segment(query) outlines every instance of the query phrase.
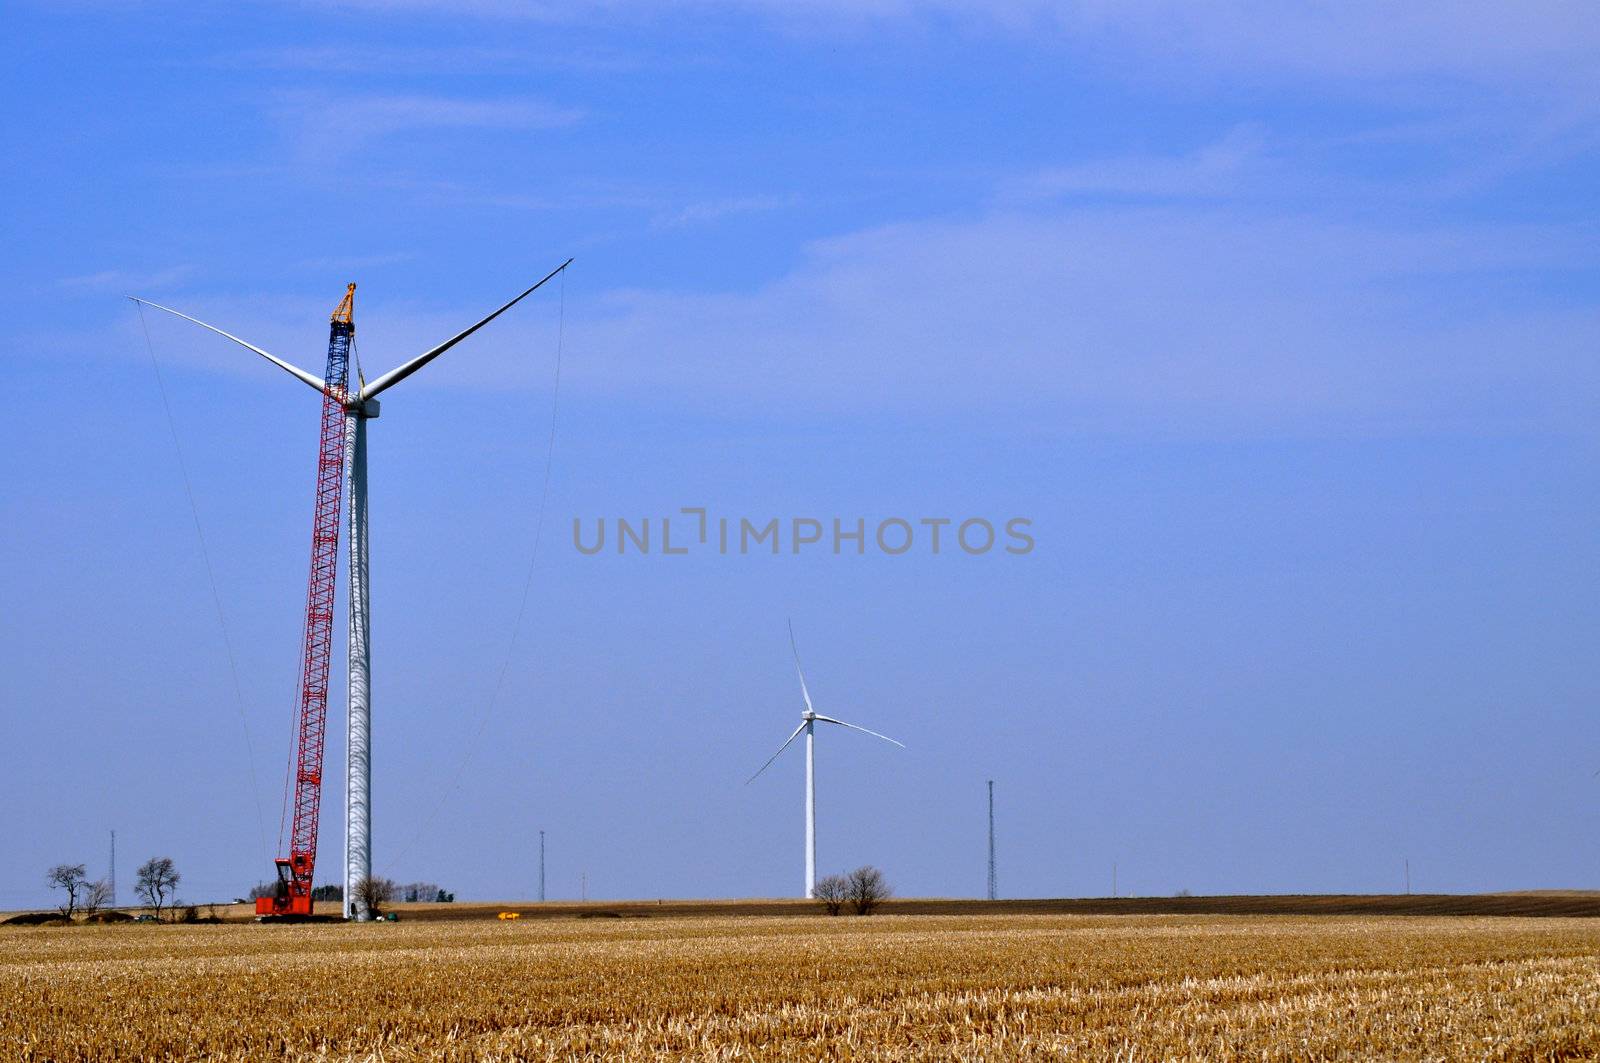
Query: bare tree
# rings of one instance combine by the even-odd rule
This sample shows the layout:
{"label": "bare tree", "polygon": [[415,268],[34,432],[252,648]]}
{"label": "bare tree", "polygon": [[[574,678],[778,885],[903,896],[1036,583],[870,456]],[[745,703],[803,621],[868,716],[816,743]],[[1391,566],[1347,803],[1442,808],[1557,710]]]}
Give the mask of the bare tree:
{"label": "bare tree", "polygon": [[135,893],[154,909],[158,922],[163,907],[173,898],[181,876],[176,870],[171,857],[152,858],[138,868]]}
{"label": "bare tree", "polygon": [[102,879],[86,884],[82,905],[82,909],[87,916],[93,916],[112,902],[112,890],[109,880]]}
{"label": "bare tree", "polygon": [[66,903],[60,906],[60,910],[65,917],[70,919],[77,908],[79,893],[87,887],[86,864],[72,865],[61,864],[50,868],[47,874],[47,881],[50,889],[61,889],[66,891]]}
{"label": "bare tree", "polygon": [[395,897],[396,885],[391,879],[377,876],[369,876],[358,881],[355,887],[355,901],[358,910],[365,909],[374,919],[379,916],[384,905],[388,904]]}
{"label": "bare tree", "polygon": [[884,901],[892,895],[892,891],[883,874],[879,869],[869,865],[858,868],[848,875],[848,898],[857,915],[868,915]]}
{"label": "bare tree", "polygon": [[816,881],[813,891],[814,898],[824,906],[830,916],[838,916],[844,904],[850,898],[850,881],[843,875],[830,875]]}

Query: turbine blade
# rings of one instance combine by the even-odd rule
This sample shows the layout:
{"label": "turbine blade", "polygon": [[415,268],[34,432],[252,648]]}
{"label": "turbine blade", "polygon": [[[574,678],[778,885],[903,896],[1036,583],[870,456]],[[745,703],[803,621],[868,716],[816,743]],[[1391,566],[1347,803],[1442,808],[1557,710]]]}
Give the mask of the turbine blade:
{"label": "turbine blade", "polygon": [[878,732],[847,722],[819,714],[814,717],[817,721],[830,723],[857,730],[879,738],[905,749],[905,744]]}
{"label": "turbine blade", "polygon": [[564,270],[573,259],[569,259],[529,288],[481,320],[444,342],[370,382],[362,385],[361,399],[372,398],[416,372],[428,363],[500,315]]}
{"label": "turbine blade", "polygon": [[171,308],[138,297],[128,296],[132,301],[173,315],[191,322],[238,344],[255,353],[288,372],[320,393],[325,390],[325,382],[319,377],[273,355],[268,352],[214,326]]}
{"label": "turbine blade", "polygon": [[755,774],[745,781],[746,786],[766,770],[777,758],[805,729],[806,723],[802,722],[783,744]]}
{"label": "turbine blade", "polygon": [[804,699],[808,712],[814,713],[814,709],[799,660],[791,618],[788,623],[791,646]]}

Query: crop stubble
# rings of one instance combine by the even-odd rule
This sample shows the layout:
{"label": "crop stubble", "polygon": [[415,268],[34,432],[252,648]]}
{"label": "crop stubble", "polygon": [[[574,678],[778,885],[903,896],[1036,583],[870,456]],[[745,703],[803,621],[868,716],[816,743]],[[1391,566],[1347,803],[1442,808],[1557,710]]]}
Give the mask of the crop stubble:
{"label": "crop stubble", "polygon": [[742,918],[453,922],[347,926],[129,926],[0,929],[0,1057],[28,1060],[197,1059],[778,1059],[1370,1058],[1557,1059],[1600,1056],[1600,922],[1578,919],[1006,916],[1002,917]]}

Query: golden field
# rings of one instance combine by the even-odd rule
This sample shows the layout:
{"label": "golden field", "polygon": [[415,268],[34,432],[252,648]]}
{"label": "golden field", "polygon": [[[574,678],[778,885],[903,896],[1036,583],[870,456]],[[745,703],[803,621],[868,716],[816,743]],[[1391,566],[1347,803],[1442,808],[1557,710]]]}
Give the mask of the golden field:
{"label": "golden field", "polygon": [[1562,919],[1292,916],[892,916],[754,917],[422,921],[357,925],[128,925],[0,929],[0,1058],[44,1061],[123,1059],[323,1060],[822,1059],[1566,1059],[1600,1057],[1600,920]]}

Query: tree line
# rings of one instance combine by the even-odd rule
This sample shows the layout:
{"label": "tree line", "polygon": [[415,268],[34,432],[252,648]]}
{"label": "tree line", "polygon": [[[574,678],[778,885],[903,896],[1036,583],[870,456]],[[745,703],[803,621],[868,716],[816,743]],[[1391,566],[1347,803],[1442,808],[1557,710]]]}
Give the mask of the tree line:
{"label": "tree line", "polygon": [[[378,898],[379,903],[394,901],[444,903],[454,902],[456,895],[433,882],[422,881],[400,884],[388,878],[373,876],[358,883],[358,896],[364,898],[370,893]],[[345,898],[342,884],[327,883],[313,888],[310,898],[315,902],[342,902]],[[271,896],[275,893],[276,883],[264,882],[252,888],[248,900]],[[241,904],[247,898],[239,898]]]}
{"label": "tree line", "polygon": [[[88,880],[86,864],[57,864],[47,871],[46,879],[50,889],[64,891],[65,899],[58,909],[65,918],[70,919],[78,912],[91,917],[110,905],[113,899],[110,879]],[[177,904],[176,893],[181,877],[170,857],[153,857],[140,866],[136,872],[135,895],[154,911],[155,917],[159,920],[163,910]]]}
{"label": "tree line", "polygon": [[848,904],[857,915],[869,915],[886,900],[892,896],[892,890],[881,870],[869,865],[860,867],[844,875],[829,875],[816,881],[812,895],[826,910],[830,916],[837,916]]}

